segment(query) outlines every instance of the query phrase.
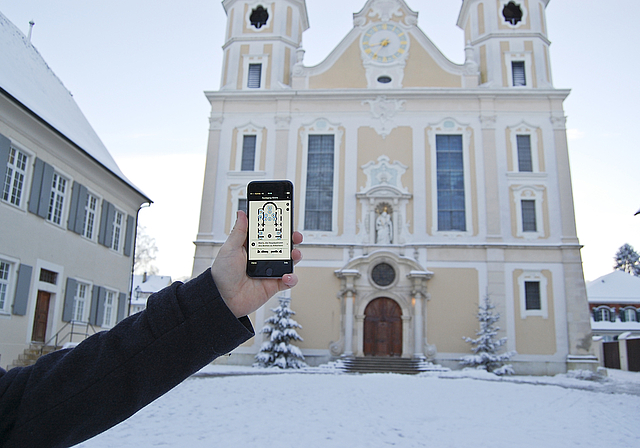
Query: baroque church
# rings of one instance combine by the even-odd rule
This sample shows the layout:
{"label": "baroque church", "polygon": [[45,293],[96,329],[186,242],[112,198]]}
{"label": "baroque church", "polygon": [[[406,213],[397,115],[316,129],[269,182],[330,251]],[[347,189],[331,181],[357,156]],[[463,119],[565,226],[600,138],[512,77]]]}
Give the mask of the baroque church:
{"label": "baroque church", "polygon": [[[595,369],[588,307],[575,222],[563,103],[570,91],[553,88],[545,10],[549,0],[463,0],[456,25],[464,31],[465,63],[451,63],[417,25],[418,14],[404,0],[368,0],[353,16],[353,28],[319,65],[305,66],[302,35],[310,27],[305,0],[223,0],[227,23],[220,90],[205,92],[211,106],[206,168],[193,271],[195,276],[208,267],[233,226],[237,210],[246,207],[246,184],[253,179],[289,179],[295,184],[294,225],[304,234],[303,261],[295,268],[301,282],[287,293],[304,341],[298,344],[310,365],[317,365],[343,357],[383,356],[424,359],[453,369],[472,348],[463,338],[474,336],[479,327],[475,313],[487,295],[500,313],[500,337],[507,337],[506,350],[516,352],[511,363],[518,374],[553,374],[576,368]],[[235,351],[228,362],[251,364],[262,343],[260,334]],[[259,331],[276,298],[250,317]]]}

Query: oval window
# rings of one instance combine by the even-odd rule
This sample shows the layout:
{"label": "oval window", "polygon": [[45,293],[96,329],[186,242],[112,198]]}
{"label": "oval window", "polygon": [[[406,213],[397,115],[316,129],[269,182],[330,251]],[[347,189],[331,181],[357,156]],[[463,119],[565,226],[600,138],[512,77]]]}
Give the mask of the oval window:
{"label": "oval window", "polygon": [[388,76],[384,75],[379,77],[378,76],[377,80],[379,83],[386,84],[391,82],[392,80],[392,78]]}

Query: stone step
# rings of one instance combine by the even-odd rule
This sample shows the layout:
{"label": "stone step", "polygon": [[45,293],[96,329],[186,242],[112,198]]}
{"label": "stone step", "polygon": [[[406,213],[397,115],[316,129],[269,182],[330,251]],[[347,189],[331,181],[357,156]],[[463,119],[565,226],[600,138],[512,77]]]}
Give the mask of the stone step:
{"label": "stone step", "polygon": [[386,373],[415,374],[431,371],[445,371],[449,370],[420,359],[393,357],[378,357],[370,356],[366,357],[349,358],[342,360],[345,372],[354,373]]}

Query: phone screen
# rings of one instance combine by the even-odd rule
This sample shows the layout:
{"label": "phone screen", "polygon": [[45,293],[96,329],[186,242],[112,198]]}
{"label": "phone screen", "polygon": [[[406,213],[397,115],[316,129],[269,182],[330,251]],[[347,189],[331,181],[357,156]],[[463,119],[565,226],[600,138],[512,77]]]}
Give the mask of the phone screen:
{"label": "phone screen", "polygon": [[247,254],[248,252],[247,271],[248,275],[256,277],[280,277],[284,274],[293,272],[293,263],[291,258],[292,242],[293,192],[293,184],[288,181],[254,181],[247,186],[248,206],[247,214],[249,219]]}

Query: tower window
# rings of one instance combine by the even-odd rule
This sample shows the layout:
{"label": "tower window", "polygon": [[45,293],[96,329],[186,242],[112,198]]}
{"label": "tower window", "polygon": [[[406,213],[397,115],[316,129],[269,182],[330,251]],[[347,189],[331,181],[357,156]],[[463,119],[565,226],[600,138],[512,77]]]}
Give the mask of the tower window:
{"label": "tower window", "polygon": [[505,5],[502,11],[502,14],[506,22],[514,26],[518,24],[522,20],[523,14],[521,7],[513,1],[511,1]]}
{"label": "tower window", "polygon": [[523,232],[537,232],[536,207],[535,200],[522,200],[521,205]]}
{"label": "tower window", "polygon": [[525,63],[524,61],[512,61],[512,70],[513,86],[526,86]]}
{"label": "tower window", "polygon": [[541,304],[540,285],[540,281],[524,281],[525,289],[525,304],[526,310],[542,310]]}
{"label": "tower window", "polygon": [[248,77],[247,88],[261,88],[261,72],[262,64],[249,64],[248,71]]}
{"label": "tower window", "polygon": [[260,29],[261,27],[266,25],[267,21],[268,21],[269,15],[267,11],[264,7],[260,5],[251,11],[250,19],[251,25],[255,27],[256,29]]}
{"label": "tower window", "polygon": [[532,172],[533,170],[530,135],[517,135],[516,138],[517,143],[518,163],[518,170],[521,172]]}

